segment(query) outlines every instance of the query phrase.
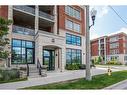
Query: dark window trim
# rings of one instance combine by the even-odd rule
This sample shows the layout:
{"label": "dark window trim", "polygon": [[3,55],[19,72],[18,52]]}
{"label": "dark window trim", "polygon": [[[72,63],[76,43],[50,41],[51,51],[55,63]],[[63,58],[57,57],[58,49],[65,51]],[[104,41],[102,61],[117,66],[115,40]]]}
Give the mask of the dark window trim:
{"label": "dark window trim", "polygon": [[[11,51],[13,51],[13,47],[20,47],[21,49],[21,54],[22,52],[22,48],[25,48],[25,50],[28,49],[33,49],[33,63],[28,63],[30,64],[34,64],[35,62],[35,42],[33,41],[28,40],[24,40],[20,39],[12,38],[11,45]],[[26,45],[26,41],[34,43],[33,44],[33,48],[23,47],[22,46],[22,41],[25,41],[25,47]],[[13,46],[13,40],[20,40],[21,42],[21,46]],[[16,63],[12,63],[12,53],[11,56],[11,63],[14,64]],[[23,65],[25,63],[20,62],[22,63],[18,64],[19,65]],[[22,60],[22,55],[21,58]],[[25,56],[26,56],[26,55],[25,54]]]}
{"label": "dark window trim", "polygon": [[[78,49],[66,48],[66,56],[67,54],[67,49],[71,51],[71,65],[72,63],[72,50],[76,50],[76,59],[78,58],[77,55],[78,54],[79,54],[77,51],[79,50],[80,51],[80,57],[81,61],[80,59],[80,64],[82,64],[82,51],[83,50]],[[65,63],[68,64],[67,62]],[[67,58],[65,59],[67,60]]]}
{"label": "dark window trim", "polygon": [[[82,46],[82,41],[81,37],[79,36],[74,35],[72,34],[66,33],[66,44],[75,45],[77,46]],[[72,36],[75,36],[76,38],[76,44],[73,44],[72,42]],[[71,41],[69,41],[69,44],[67,40],[67,35],[70,35],[71,36],[70,40],[71,39]],[[79,37],[80,39],[80,45],[79,44],[78,40],[77,42],[77,37]]]}

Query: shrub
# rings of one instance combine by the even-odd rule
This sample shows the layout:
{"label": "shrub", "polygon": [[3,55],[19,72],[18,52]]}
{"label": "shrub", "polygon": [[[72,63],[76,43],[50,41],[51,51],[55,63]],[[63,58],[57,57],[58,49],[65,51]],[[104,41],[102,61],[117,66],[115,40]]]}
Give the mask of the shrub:
{"label": "shrub", "polygon": [[80,64],[79,68],[82,69],[86,69],[86,65],[84,64]]}
{"label": "shrub", "polygon": [[79,70],[79,65],[81,64],[66,64],[66,65],[65,69],[70,70]]}
{"label": "shrub", "polygon": [[[73,70],[86,69],[86,64],[66,64],[66,65],[65,69],[69,70]],[[92,64],[90,66],[91,68],[96,66]]]}
{"label": "shrub", "polygon": [[117,61],[108,61],[107,64],[112,65],[122,65],[122,63]]}
{"label": "shrub", "polygon": [[9,69],[3,69],[5,70],[0,69],[0,81],[6,81],[15,79],[20,78],[20,75],[19,70],[15,69],[7,70]]}

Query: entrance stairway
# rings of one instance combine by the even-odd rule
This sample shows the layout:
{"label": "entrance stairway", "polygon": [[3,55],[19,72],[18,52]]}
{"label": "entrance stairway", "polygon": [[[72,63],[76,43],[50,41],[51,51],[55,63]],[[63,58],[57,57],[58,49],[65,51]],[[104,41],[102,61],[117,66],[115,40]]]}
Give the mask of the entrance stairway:
{"label": "entrance stairway", "polygon": [[34,78],[41,77],[41,75],[39,75],[39,70],[36,65],[29,65],[29,74],[28,78]]}
{"label": "entrance stairway", "polygon": [[29,74],[28,78],[33,78],[42,77],[46,77],[48,75],[46,74],[47,68],[44,67],[44,64],[42,67],[39,63],[38,65],[28,65],[29,67]]}

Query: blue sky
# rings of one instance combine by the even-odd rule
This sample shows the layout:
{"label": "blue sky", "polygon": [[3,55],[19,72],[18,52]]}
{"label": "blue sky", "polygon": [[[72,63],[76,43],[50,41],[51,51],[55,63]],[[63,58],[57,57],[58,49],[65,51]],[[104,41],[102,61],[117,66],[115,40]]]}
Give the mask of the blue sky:
{"label": "blue sky", "polygon": [[[91,6],[90,9],[91,11],[91,8],[95,8],[97,10],[97,14],[95,22],[95,24],[92,28],[91,26],[90,33],[90,39],[92,39],[102,36],[112,34],[119,32],[123,32],[127,33],[127,24],[126,24],[123,22],[121,20],[113,11],[110,7],[106,6]],[[127,22],[127,6],[121,5],[119,6],[112,6],[123,19]],[[90,21],[91,23],[91,20]]]}

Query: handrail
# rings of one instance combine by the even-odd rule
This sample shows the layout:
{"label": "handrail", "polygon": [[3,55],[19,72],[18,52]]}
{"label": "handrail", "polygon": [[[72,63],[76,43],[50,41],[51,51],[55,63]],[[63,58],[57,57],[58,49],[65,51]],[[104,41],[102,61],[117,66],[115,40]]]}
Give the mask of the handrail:
{"label": "handrail", "polygon": [[19,26],[15,25],[13,25],[13,32],[16,33],[27,35],[35,36],[33,35],[35,35],[35,31],[31,29]]}
{"label": "handrail", "polygon": [[27,12],[28,12],[35,15],[35,9],[31,7],[27,6],[14,6],[14,8]]}
{"label": "handrail", "polygon": [[39,11],[39,16],[41,16],[47,18],[51,20],[54,20],[54,16],[51,15],[41,11]]}
{"label": "handrail", "polygon": [[29,76],[29,64],[27,62],[27,76]]}
{"label": "handrail", "polygon": [[41,68],[42,70],[42,67],[39,61],[39,58],[37,61],[37,67],[39,70],[39,75],[42,75]]}

